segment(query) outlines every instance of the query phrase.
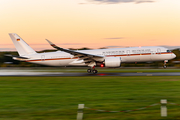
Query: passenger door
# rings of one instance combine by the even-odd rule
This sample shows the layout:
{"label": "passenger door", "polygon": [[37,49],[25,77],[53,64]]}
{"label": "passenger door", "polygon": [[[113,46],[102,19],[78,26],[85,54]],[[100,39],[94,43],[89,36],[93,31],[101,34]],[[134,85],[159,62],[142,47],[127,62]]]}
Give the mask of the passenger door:
{"label": "passenger door", "polygon": [[45,55],[42,55],[41,57],[41,61],[45,61]]}
{"label": "passenger door", "polygon": [[157,50],[157,54],[160,55],[161,55],[161,49],[159,47]]}
{"label": "passenger door", "polygon": [[130,56],[130,50],[127,50],[126,52],[127,56]]}

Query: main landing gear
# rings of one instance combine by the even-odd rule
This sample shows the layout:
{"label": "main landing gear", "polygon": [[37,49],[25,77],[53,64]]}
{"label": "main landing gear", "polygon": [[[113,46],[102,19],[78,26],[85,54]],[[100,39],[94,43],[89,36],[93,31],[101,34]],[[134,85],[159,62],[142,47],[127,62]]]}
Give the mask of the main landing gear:
{"label": "main landing gear", "polygon": [[93,73],[94,74],[98,73],[98,71],[94,69],[96,68],[94,67],[90,69],[87,69],[88,74],[89,73]]}

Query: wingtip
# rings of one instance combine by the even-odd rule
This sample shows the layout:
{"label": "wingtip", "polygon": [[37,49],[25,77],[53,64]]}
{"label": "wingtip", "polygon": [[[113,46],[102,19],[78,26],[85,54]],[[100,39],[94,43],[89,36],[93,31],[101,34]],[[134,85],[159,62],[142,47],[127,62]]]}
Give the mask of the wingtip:
{"label": "wingtip", "polygon": [[51,46],[53,43],[47,39],[45,39]]}
{"label": "wingtip", "polygon": [[44,39],[48,42],[51,42],[47,39]]}

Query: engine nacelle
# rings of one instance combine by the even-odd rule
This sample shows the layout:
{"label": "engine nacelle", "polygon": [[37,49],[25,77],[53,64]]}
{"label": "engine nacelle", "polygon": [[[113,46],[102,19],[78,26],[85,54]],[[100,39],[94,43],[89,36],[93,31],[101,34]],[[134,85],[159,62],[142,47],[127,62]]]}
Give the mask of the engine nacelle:
{"label": "engine nacelle", "polygon": [[121,57],[106,57],[105,60],[105,67],[120,67],[121,63]]}

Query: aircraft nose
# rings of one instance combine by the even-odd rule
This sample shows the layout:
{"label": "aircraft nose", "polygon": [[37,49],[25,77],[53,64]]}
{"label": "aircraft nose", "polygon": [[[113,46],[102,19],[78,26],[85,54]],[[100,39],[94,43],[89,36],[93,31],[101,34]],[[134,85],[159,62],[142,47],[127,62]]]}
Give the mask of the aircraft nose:
{"label": "aircraft nose", "polygon": [[173,53],[172,52],[172,57],[175,58],[177,56]]}

